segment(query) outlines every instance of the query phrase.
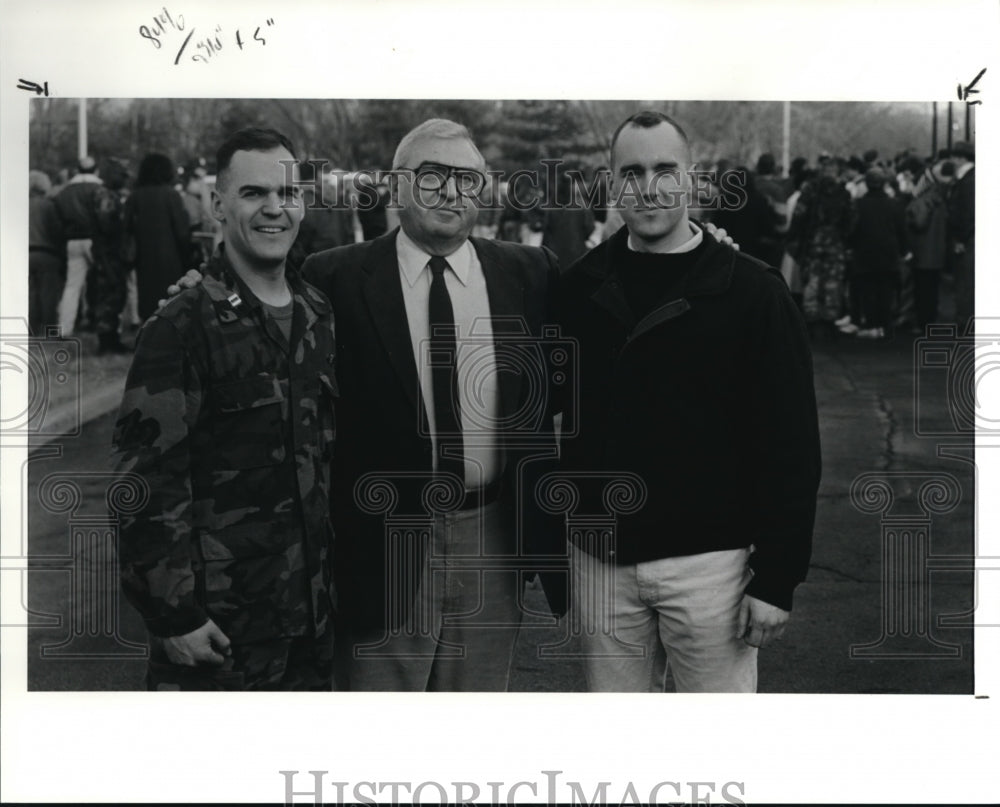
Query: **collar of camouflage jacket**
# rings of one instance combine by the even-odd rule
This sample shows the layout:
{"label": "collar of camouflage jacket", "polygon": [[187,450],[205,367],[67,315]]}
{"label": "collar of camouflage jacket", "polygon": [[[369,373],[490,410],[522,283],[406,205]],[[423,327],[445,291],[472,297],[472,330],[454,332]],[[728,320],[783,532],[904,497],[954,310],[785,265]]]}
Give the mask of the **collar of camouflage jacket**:
{"label": "collar of camouflage jacket", "polygon": [[[234,269],[225,252],[224,244],[220,244],[218,250],[209,263],[204,281],[205,290],[216,305],[216,309],[219,313],[227,309],[232,312],[240,305],[246,305],[253,309],[262,309],[262,303]],[[330,303],[324,295],[305,281],[297,271],[286,269],[285,276],[293,295],[293,299],[297,299],[313,312],[308,318],[307,326],[311,324],[318,316],[329,313],[331,309]]]}

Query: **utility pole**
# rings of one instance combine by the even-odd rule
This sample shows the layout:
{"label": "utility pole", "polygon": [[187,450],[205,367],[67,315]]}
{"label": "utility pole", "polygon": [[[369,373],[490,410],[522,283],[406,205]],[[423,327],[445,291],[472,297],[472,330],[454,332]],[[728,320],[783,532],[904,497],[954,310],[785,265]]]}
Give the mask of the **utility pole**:
{"label": "utility pole", "polygon": [[787,178],[790,174],[790,100],[783,102],[783,137],[782,156],[783,176]]}
{"label": "utility pole", "polygon": [[85,98],[78,99],[78,160],[86,157],[88,153],[87,111],[87,102]]}
{"label": "utility pole", "polygon": [[938,101],[932,101],[932,122],[931,145],[931,151],[932,159],[936,160],[938,151]]}

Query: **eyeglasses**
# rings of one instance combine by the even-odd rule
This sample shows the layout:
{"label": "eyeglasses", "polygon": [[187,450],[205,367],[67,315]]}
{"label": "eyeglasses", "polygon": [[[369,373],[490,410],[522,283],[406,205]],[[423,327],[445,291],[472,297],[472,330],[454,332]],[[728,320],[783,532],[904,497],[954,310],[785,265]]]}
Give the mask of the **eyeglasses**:
{"label": "eyeglasses", "polygon": [[474,169],[464,168],[429,162],[423,162],[413,171],[415,184],[417,188],[423,191],[439,191],[444,188],[450,178],[455,177],[456,192],[463,196],[474,196],[480,193],[485,186],[486,179],[483,173]]}

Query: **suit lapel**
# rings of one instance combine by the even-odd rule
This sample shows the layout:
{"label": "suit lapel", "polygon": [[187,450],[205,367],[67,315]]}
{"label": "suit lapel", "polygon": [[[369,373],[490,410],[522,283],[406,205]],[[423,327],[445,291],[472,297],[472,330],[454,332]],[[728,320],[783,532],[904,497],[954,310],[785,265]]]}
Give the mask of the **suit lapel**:
{"label": "suit lapel", "polygon": [[500,248],[488,240],[473,238],[471,242],[476,250],[485,278],[489,300],[498,373],[499,377],[502,419],[509,418],[518,411],[523,371],[521,367],[523,360],[518,354],[524,350],[526,339],[530,334],[530,328],[525,321],[524,290],[520,274],[512,263],[504,267]]}
{"label": "suit lapel", "polygon": [[398,231],[394,230],[372,241],[364,266],[367,277],[364,288],[364,295],[376,330],[388,357],[402,385],[408,401],[417,410],[419,383],[403,296],[395,240]]}

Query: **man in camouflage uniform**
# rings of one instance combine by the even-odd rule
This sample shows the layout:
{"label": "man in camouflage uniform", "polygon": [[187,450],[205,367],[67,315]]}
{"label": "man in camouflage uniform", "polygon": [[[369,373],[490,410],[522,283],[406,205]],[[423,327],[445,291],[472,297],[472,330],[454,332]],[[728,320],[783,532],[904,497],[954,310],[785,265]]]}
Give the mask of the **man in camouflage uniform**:
{"label": "man in camouflage uniform", "polygon": [[219,150],[214,212],[224,231],[223,249],[211,264],[205,282],[174,297],[141,330],[114,437],[116,469],[141,475],[149,486],[150,501],[134,516],[123,520],[120,556],[125,593],[144,618],[150,634],[149,689],[330,689],[332,674],[332,530],[329,519],[329,465],[334,435],[334,330],[329,300],[284,266],[304,211],[297,190],[281,163],[295,160],[291,143],[274,130],[248,129],[235,134]]}

